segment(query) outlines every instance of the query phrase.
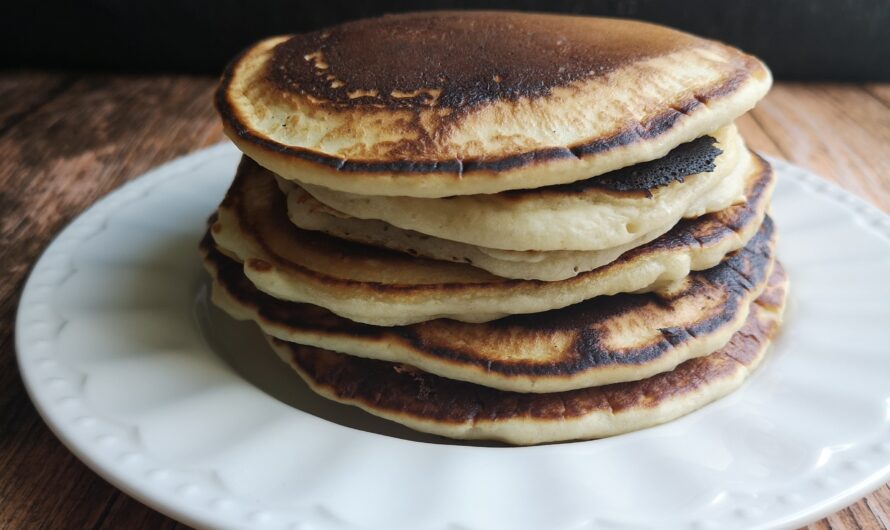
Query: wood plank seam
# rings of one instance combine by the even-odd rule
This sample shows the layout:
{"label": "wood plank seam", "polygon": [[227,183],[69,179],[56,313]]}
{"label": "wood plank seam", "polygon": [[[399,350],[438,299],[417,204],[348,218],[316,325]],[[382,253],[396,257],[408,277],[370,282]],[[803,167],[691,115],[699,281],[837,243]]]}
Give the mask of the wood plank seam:
{"label": "wood plank seam", "polygon": [[864,501],[869,510],[874,514],[884,529],[890,528],[890,518],[887,513],[880,509],[880,508],[873,499],[874,493],[864,498]]}

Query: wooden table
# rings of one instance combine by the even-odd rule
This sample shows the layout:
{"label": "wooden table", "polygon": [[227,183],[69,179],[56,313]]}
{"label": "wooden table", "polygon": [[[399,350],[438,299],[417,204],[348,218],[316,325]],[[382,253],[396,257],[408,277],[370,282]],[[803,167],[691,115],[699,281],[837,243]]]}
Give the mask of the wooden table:
{"label": "wooden table", "polygon": [[[13,325],[18,296],[32,264],[54,235],[67,223],[101,196],[158,164],[224,139],[209,100],[215,80],[202,77],[155,77],[87,76],[25,72],[0,74],[0,266],[0,439],[0,529],[158,529],[183,527],[121,493],[84,466],[58,442],[38,416],[21,383],[14,356]],[[753,112],[739,121],[750,146],[812,169],[890,212],[890,85],[779,84]],[[811,526],[815,529],[890,528],[890,486],[886,485],[873,494]]]}

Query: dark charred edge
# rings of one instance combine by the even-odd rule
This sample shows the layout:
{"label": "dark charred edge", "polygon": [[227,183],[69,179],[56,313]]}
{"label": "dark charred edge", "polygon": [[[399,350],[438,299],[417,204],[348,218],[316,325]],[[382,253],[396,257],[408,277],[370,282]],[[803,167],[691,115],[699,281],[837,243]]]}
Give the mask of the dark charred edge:
{"label": "dark charred edge", "polygon": [[[309,304],[282,301],[259,291],[244,275],[239,264],[216,250],[208,233],[201,244],[206,259],[214,268],[218,279],[227,292],[241,303],[251,308],[264,320],[308,333],[334,335],[338,334],[375,339],[393,338],[404,342],[417,352],[457,364],[476,366],[506,376],[565,376],[614,365],[644,365],[660,357],[672,349],[703,335],[714,333],[735,319],[756,290],[766,282],[766,276],[773,259],[773,223],[767,217],[758,232],[746,246],[728,257],[716,267],[690,274],[691,286],[673,296],[693,296],[714,288],[728,293],[723,307],[712,316],[685,326],[661,329],[662,340],[637,348],[618,351],[606,347],[608,337],[590,328],[594,325],[649,306],[670,304],[671,301],[652,293],[635,295],[627,294],[596,298],[565,308],[528,315],[515,315],[481,325],[490,327],[494,330],[515,328],[545,332],[578,332],[565,362],[545,363],[494,361],[480,357],[469,350],[435,344],[425,336],[426,323],[405,326],[383,327],[357,323],[338,316],[323,308]],[[455,323],[458,329],[473,324]]]}
{"label": "dark charred edge", "polygon": [[787,272],[783,264],[777,259],[774,264],[770,284],[756,300],[757,304],[760,306],[774,311],[782,308],[784,304],[785,296],[787,289],[788,277]]}
{"label": "dark charred edge", "polygon": [[671,230],[647,244],[630,250],[605,267],[614,267],[647,254],[653,254],[683,247],[705,247],[718,242],[731,233],[741,232],[765,211],[768,198],[767,192],[775,183],[775,176],[770,164],[758,154],[752,152],[756,169],[760,174],[751,187],[746,189],[747,202],[720,211],[709,213],[694,219],[682,219]]}
{"label": "dark charred edge", "polygon": [[344,173],[355,172],[379,173],[386,176],[396,173],[403,175],[410,174],[449,173],[460,178],[471,173],[502,172],[557,160],[577,158],[598,154],[643,141],[653,139],[667,132],[681,119],[707,103],[737,91],[740,86],[751,77],[753,60],[746,56],[741,57],[746,66],[739,69],[716,87],[686,99],[646,121],[612,135],[595,138],[569,147],[549,147],[501,157],[440,160],[353,160],[329,155],[308,149],[285,145],[260,135],[248,127],[241,118],[228,97],[228,91],[236,70],[245,56],[253,50],[255,45],[244,50],[228,64],[222,75],[214,97],[215,108],[224,122],[240,138],[273,153],[295,158]]}
{"label": "dark charred edge", "polygon": [[485,324],[493,329],[508,329],[537,330],[543,333],[576,331],[577,335],[563,361],[544,363],[516,361],[500,361],[481,358],[470,351],[456,347],[431,344],[420,332],[404,333],[402,328],[396,333],[418,351],[456,363],[473,365],[509,377],[523,376],[548,377],[570,376],[610,366],[641,366],[651,363],[673,349],[707,335],[715,333],[735,320],[751,301],[752,293],[764,285],[773,259],[773,224],[768,218],[761,229],[748,246],[736,252],[720,264],[706,271],[695,272],[690,275],[691,286],[675,295],[694,297],[716,287],[726,292],[727,297],[720,310],[712,316],[681,326],[659,329],[662,339],[636,348],[616,350],[607,346],[608,334],[595,330],[594,326],[636,311],[643,311],[647,306],[671,304],[654,293],[601,296],[564,308],[539,313],[508,316]]}
{"label": "dark charred edge", "polygon": [[516,419],[531,421],[557,421],[576,418],[599,412],[617,413],[631,408],[652,409],[672,399],[679,399],[754,364],[764,353],[770,339],[778,327],[777,318],[762,319],[756,303],[746,322],[725,347],[709,356],[688,360],[672,370],[642,380],[554,393],[532,394],[498,390],[471,383],[447,379],[389,362],[360,358],[273,339],[278,348],[285,348],[300,373],[313,386],[322,388],[334,395],[336,400],[358,403],[378,412],[446,424],[470,424],[482,421],[501,422]]}
{"label": "dark charred edge", "polygon": [[[755,155],[763,171],[770,172],[761,176],[760,194],[746,203],[726,210],[705,215],[693,220],[682,221],[667,233],[647,244],[628,251],[613,262],[602,267],[582,273],[563,282],[579,282],[591,275],[601,273],[647,254],[669,251],[674,248],[704,246],[710,241],[716,241],[730,232],[736,232],[757,217],[765,199],[762,193],[766,186],[763,181],[771,182],[771,167],[760,157]],[[499,279],[489,284],[444,283],[428,284],[390,284],[337,278],[288,261],[276,254],[260,236],[257,230],[246,222],[248,216],[240,200],[242,193],[241,189],[249,177],[250,172],[265,172],[268,179],[273,176],[251,159],[244,156],[223,205],[235,208],[246,232],[251,233],[259,245],[269,254],[277,258],[276,265],[324,283],[352,287],[382,295],[412,293],[417,294],[432,291],[439,295],[471,289],[478,291],[484,290],[488,287],[498,289],[525,286],[540,286],[551,283],[543,280]],[[335,240],[337,245],[352,252],[386,259],[395,256],[405,259],[409,256],[396,251],[335,238],[323,234],[302,230],[288,220],[286,209],[286,200],[283,196],[270,207],[282,220],[282,225],[300,235],[301,239],[331,243]],[[425,258],[411,256],[414,260],[431,261]],[[731,221],[727,223],[727,215]]]}
{"label": "dark charred edge", "polygon": [[579,194],[594,189],[606,190],[616,192],[652,196],[651,190],[668,185],[674,182],[683,182],[686,177],[700,173],[713,172],[716,167],[715,160],[724,152],[715,146],[717,140],[711,136],[702,136],[692,141],[681,144],[673,149],[662,158],[636,164],[605,173],[601,175],[565,184],[554,185],[533,189],[507,190],[497,195],[517,199],[529,196],[539,196],[550,193],[561,194]]}
{"label": "dark charred edge", "polygon": [[208,229],[201,239],[198,247],[200,252],[214,268],[214,270],[218,271],[228,263],[235,264],[240,272],[240,264],[224,256],[216,247]]}

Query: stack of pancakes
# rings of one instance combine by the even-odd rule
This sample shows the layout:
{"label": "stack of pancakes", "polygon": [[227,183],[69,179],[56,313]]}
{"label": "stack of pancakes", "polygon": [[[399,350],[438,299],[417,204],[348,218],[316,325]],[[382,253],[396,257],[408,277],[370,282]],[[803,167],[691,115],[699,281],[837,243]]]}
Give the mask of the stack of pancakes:
{"label": "stack of pancakes", "polygon": [[774,255],[776,232],[766,213],[775,179],[767,161],[748,150],[732,121],[753,107],[771,85],[770,73],[760,61],[722,44],[650,24],[622,20],[497,12],[429,12],[362,20],[307,34],[267,39],[232,61],[218,88],[216,103],[226,132],[246,155],[201,247],[213,279],[213,301],[236,319],[255,320],[277,352],[320,394],[420,430],[455,438],[494,439],[520,444],[601,437],[658,424],[694,410],[738,387],[758,363],[780,322],[787,280]]}

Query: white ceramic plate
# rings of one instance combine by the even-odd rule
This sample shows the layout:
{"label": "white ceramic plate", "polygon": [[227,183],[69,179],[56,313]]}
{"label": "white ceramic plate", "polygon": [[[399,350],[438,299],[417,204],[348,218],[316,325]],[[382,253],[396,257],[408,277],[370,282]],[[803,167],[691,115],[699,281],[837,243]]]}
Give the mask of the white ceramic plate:
{"label": "white ceramic plate", "polygon": [[774,162],[781,176],[772,211],[781,231],[780,255],[793,281],[786,326],[765,363],[740,391],[691,415],[662,426],[604,440],[523,448],[460,446],[420,435],[315,396],[271,353],[250,324],[233,322],[210,307],[196,246],[208,218],[230,182],[239,154],[223,144],[160,167],[101,200],[64,230],[37,263],[21,298],[16,330],[19,365],[29,393],[49,426],[80,459],[122,490],[170,516],[199,527],[320,530],[349,528],[422,530],[644,528],[718,528],[791,527],[819,518],[880,486],[890,475],[890,218],[838,188],[787,163]]}

